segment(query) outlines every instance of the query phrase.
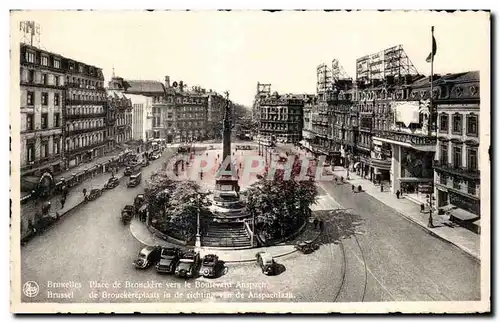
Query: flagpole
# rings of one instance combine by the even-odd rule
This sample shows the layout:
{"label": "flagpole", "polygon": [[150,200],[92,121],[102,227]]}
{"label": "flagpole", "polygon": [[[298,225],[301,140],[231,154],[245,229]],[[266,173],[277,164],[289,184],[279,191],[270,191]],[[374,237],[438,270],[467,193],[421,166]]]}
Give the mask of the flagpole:
{"label": "flagpole", "polygon": [[[433,78],[434,72],[433,74],[434,51],[434,26],[431,26],[431,70],[430,85],[429,108],[429,121],[428,125],[429,129],[429,136],[432,137],[433,123],[434,119],[433,98]],[[434,183],[434,170],[433,173],[433,177],[431,183],[431,192],[429,195],[429,203],[430,211],[429,209],[428,228],[434,228],[433,221],[433,206],[434,188],[435,190]],[[437,144],[437,114],[435,119],[436,131],[436,146]],[[434,157],[435,157],[437,152],[436,151]]]}

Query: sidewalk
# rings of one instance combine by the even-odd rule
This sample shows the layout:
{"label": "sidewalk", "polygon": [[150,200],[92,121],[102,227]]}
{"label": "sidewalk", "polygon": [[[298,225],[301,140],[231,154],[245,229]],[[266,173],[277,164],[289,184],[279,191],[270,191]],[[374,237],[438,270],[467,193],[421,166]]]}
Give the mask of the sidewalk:
{"label": "sidewalk", "polygon": [[[255,261],[255,255],[259,252],[268,252],[275,258],[285,256],[296,251],[293,242],[286,242],[278,245],[258,248],[253,248],[234,250],[221,249],[205,247],[197,248],[201,256],[212,253],[218,255],[221,259],[227,263],[236,263],[251,262]],[[167,242],[153,235],[148,229],[145,224],[134,218],[133,218],[130,225],[130,232],[138,241],[145,245],[159,245],[165,247],[186,247]],[[311,238],[311,232],[306,230],[299,236],[292,240],[297,241],[302,239],[307,240],[314,240],[319,237],[320,233],[318,230],[316,237]]]}
{"label": "sidewalk", "polygon": [[[428,213],[421,213],[419,205],[405,198],[398,199],[394,193],[390,192],[390,187],[385,187],[383,192],[380,191],[380,187],[352,172],[349,172],[350,180],[345,181],[356,186],[361,185],[364,192],[397,211],[409,220],[419,225],[434,235],[451,243],[475,258],[480,260],[480,236],[462,227],[452,224],[445,215],[433,214],[433,224],[437,227],[433,228],[428,228]],[[339,168],[332,173],[338,177],[342,176],[346,179],[346,170],[337,166]]]}
{"label": "sidewalk", "polygon": [[[105,184],[112,175],[109,173],[102,173],[88,180],[69,190],[64,207],[65,208],[61,209],[61,196],[59,195],[52,196],[50,200],[51,204],[51,208],[48,214],[54,218],[57,218],[56,211],[59,215],[59,217],[64,215],[80,205],[84,202],[83,189],[86,188],[88,192],[93,188],[103,188]],[[28,233],[28,223],[31,219],[34,223],[35,215],[38,209],[41,215],[41,209],[44,202],[30,201],[21,205],[21,237],[24,238]],[[122,171],[114,175],[120,179],[124,176]]]}

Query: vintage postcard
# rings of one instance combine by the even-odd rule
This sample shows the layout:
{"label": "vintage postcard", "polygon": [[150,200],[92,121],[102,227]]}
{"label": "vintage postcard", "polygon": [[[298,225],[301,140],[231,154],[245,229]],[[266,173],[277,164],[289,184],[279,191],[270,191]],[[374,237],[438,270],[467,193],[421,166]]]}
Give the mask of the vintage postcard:
{"label": "vintage postcard", "polygon": [[490,12],[374,11],[343,12],[307,11],[11,11],[11,109],[11,311],[17,313],[245,313],[482,313],[490,311]]}

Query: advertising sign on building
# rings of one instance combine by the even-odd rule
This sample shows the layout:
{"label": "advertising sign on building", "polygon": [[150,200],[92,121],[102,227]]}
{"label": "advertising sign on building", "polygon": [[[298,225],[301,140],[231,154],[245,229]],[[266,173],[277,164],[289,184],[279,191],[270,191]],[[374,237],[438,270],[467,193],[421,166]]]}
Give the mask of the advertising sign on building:
{"label": "advertising sign on building", "polygon": [[395,121],[403,123],[407,127],[412,123],[419,123],[419,101],[398,101],[394,102],[391,102],[391,106],[395,116]]}

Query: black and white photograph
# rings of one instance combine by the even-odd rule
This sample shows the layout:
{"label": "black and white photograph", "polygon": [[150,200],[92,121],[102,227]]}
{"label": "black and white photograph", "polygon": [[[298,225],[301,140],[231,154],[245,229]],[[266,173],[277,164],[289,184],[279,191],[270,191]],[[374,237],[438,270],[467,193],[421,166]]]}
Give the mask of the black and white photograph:
{"label": "black and white photograph", "polygon": [[18,313],[391,313],[484,313],[490,311],[490,206],[490,13],[486,11],[440,12],[436,11],[208,10],[131,10],[127,11],[81,10],[14,10],[10,12],[10,49],[11,221],[10,226],[11,312]]}

